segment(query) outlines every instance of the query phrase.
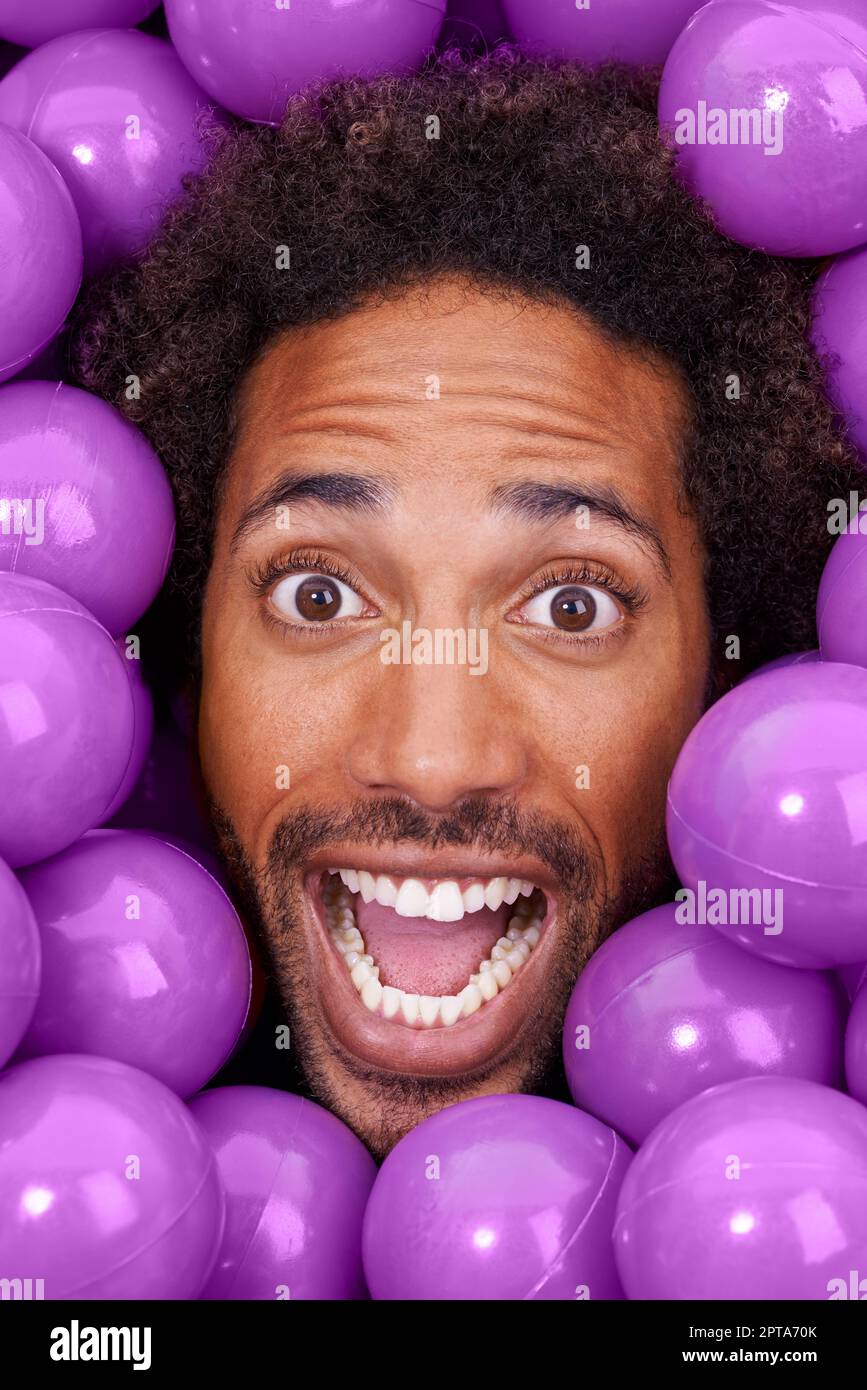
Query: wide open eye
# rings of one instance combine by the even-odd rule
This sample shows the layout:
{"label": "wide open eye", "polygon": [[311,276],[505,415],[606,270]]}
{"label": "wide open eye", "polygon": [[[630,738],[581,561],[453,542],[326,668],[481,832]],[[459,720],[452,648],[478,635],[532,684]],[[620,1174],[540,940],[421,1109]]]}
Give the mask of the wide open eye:
{"label": "wide open eye", "polygon": [[282,615],[291,621],[325,622],[338,616],[342,618],[359,616],[364,610],[364,601],[349,586],[334,577],[309,572],[287,575],[275,585],[270,596],[271,603]]}
{"label": "wide open eye", "polygon": [[614,625],[622,615],[620,607],[609,593],[603,588],[570,584],[552,586],[532,598],[521,611],[525,621],[544,626],[551,626],[567,634],[579,634],[602,631]]}

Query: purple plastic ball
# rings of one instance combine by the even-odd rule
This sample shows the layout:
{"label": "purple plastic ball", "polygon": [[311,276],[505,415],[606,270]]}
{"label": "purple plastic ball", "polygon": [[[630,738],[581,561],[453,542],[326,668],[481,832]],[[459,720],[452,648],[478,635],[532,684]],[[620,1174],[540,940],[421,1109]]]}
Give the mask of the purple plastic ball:
{"label": "purple plastic ball", "polygon": [[629,1299],[694,1300],[828,1300],[854,1270],[867,1270],[867,1109],[840,1092],[802,1079],[762,1076],[715,1086],[686,1102],[657,1126],[634,1160],[621,1189],[614,1234],[617,1263]]}
{"label": "purple plastic ball", "polygon": [[692,193],[709,204],[721,231],[737,242],[775,254],[794,257],[823,256],[843,251],[867,241],[867,11],[862,0],[802,0],[782,4],[769,0],[711,0],[696,12],[673,46],[666,62],[659,94],[659,122],[677,154],[679,173]]}
{"label": "purple plastic ball", "polygon": [[150,15],[157,7],[158,0],[38,0],[37,5],[31,0],[2,0],[0,11],[0,36],[26,47],[35,47],[59,36],[94,26],[114,26],[123,28],[137,25]]}
{"label": "purple plastic ball", "polygon": [[861,249],[832,261],[817,283],[813,300],[812,340],[820,356],[829,360],[826,367],[827,391],[847,425],[851,439],[867,461],[867,250]]}
{"label": "purple plastic ball", "polygon": [[169,43],[131,29],[88,29],[54,39],[24,57],[0,83],[0,120],[25,132],[58,167],[74,200],[83,230],[85,273],[91,275],[118,260],[132,256],[145,248],[168,205],[182,196],[182,176],[200,171],[206,162],[206,147],[196,127],[197,118],[210,108],[209,100],[196,86]]}
{"label": "purple plastic ball", "polygon": [[509,1094],[483,1097],[454,1104],[425,1120],[398,1143],[382,1165],[370,1197],[364,1223],[364,1265],[371,1296],[381,1300],[527,1300],[620,1299],[623,1295],[615,1270],[611,1236],[617,1194],[632,1155],[621,1138],[595,1118],[560,1102],[536,1096]]}
{"label": "purple plastic ball", "polygon": [[434,44],[443,21],[446,0],[305,0],[305,4],[278,5],[272,0],[165,0],[165,10],[172,41],[195,81],[227,109],[253,122],[278,124],[290,96],[311,83],[342,74],[368,77],[387,72],[407,71],[418,65]]}
{"label": "purple plastic ball", "polygon": [[773,671],[806,664],[812,664],[822,659],[819,650],[810,650],[802,652],[784,655],[761,666],[744,677],[745,681],[750,680]]}
{"label": "purple plastic ball", "polygon": [[867,1106],[867,988],[863,981],[854,998],[851,1009],[845,1039],[845,1066],[847,1087],[851,1095]]}
{"label": "purple plastic ball", "polygon": [[701,0],[654,0],[649,6],[646,0],[593,0],[580,7],[572,0],[502,0],[503,10],[511,35],[526,51],[595,64],[613,60],[634,64],[661,64]]}
{"label": "purple plastic ball", "polygon": [[860,514],[836,541],[826,563],[818,591],[817,610],[817,626],[823,660],[867,667],[867,512]]}
{"label": "purple plastic ball", "polygon": [[333,1115],[309,1100],[285,1092],[254,1086],[233,1086],[206,1091],[191,1102],[189,1109],[213,1147],[226,1197],[225,1232],[214,1271],[200,1297],[217,1300],[349,1300],[365,1298],[360,1237],[365,1207],[377,1168],[361,1141]]}
{"label": "purple plastic ball", "polygon": [[727,941],[709,926],[680,920],[687,904],[672,902],[622,925],[595,953],[579,977],[565,1016],[563,1051],[568,1084],[575,1104],[611,1125],[633,1145],[641,1144],[657,1123],[693,1095],[718,1083],[758,1074],[798,1076],[831,1086],[841,1084],[846,1001],[839,981],[830,973],[789,969],[755,957]]}
{"label": "purple plastic ball", "polygon": [[40,996],[18,1054],[22,1058],[72,1052],[112,1058],[141,1068],[184,1098],[194,1094],[214,1076],[232,1053],[246,1019],[251,993],[251,965],[243,929],[229,898],[207,869],[179,848],[145,833],[99,830],[89,833],[65,851],[23,873],[22,882],[37,919],[42,941],[42,983]]}
{"label": "purple plastic ball", "polygon": [[40,941],[35,917],[26,895],[17,878],[4,862],[0,859],[0,1068],[12,1056],[30,1022],[39,992],[41,965]]}
{"label": "purple plastic ball", "polygon": [[8,520],[0,531],[0,568],[44,579],[78,599],[114,636],[122,633],[143,614],[157,594],[167,572],[174,541],[174,509],[170,484],[157,456],[142,434],[112,406],[93,394],[56,382],[14,382],[0,389],[0,505]]}
{"label": "purple plastic ball", "polygon": [[19,131],[0,124],[0,382],[13,376],[40,354],[58,332],[74,302],[81,283],[83,259],[81,226],[73,199],[59,172],[38,146]]}
{"label": "purple plastic ball", "polygon": [[3,770],[3,794],[0,798],[0,855],[14,867],[35,862],[63,849],[101,821],[124,777],[133,746],[134,712],[129,680],[113,640],[81,604],[52,585],[36,579],[0,572],[0,766]]}
{"label": "purple plastic ball", "polygon": [[710,925],[750,951],[782,964],[821,970],[865,959],[867,952],[867,672],[862,667],[820,661],[770,673],[739,685],[711,707],[687,736],[668,785],[667,840],[682,883],[695,892]]}
{"label": "purple plastic ball", "polygon": [[194,1299],[211,1272],[224,1227],[224,1200],[214,1156],[185,1104],[157,1080],[125,1064],[96,1057],[68,1055],[28,1060],[0,1074],[0,1267],[7,1275],[42,1279],[45,1299]]}

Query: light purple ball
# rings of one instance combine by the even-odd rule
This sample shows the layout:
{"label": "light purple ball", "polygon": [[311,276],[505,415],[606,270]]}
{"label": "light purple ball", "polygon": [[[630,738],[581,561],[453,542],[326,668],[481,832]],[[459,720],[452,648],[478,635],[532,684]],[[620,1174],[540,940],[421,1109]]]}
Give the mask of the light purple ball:
{"label": "light purple ball", "polygon": [[823,969],[867,959],[867,670],[850,665],[819,662],[776,671],[738,686],[715,703],[689,734],[678,757],[668,788],[667,833],[672,857],[684,886],[704,895],[709,909],[729,919],[711,924],[746,949],[784,965]]}
{"label": "light purple ball", "polygon": [[847,424],[851,438],[867,462],[867,250],[861,249],[832,261],[817,282],[813,299],[812,341],[821,357],[828,359],[826,374],[828,394]]}
{"label": "light purple ball", "polygon": [[206,147],[196,127],[196,119],[210,107],[209,99],[197,88],[169,43],[135,30],[96,28],[58,37],[25,56],[0,83],[0,120],[27,133],[59,169],[74,199],[83,230],[85,272],[88,276],[145,249],[167,206],[181,196],[183,175],[200,171],[206,162]]}
{"label": "light purple ball", "polygon": [[37,919],[42,942],[42,983],[40,997],[18,1053],[20,1058],[71,1052],[114,1058],[148,1072],[182,1097],[193,1095],[215,1075],[231,1054],[246,1020],[251,994],[251,966],[243,929],[229,898],[207,869],[179,848],[145,833],[97,829],[63,852],[23,873],[22,881]]}
{"label": "light purple ball", "polygon": [[635,0],[591,0],[585,8],[577,9],[576,0],[502,0],[504,14],[512,36],[527,52],[574,59],[593,64],[614,60],[637,65],[663,63],[672,45],[701,0]]}
{"label": "light purple ball", "polygon": [[100,822],[122,781],[132,753],[134,714],[129,678],[111,636],[80,603],[53,586],[38,579],[0,572],[0,766],[3,772],[3,794],[0,798],[0,855],[14,867],[35,862],[65,848]]}
{"label": "light purple ball", "polygon": [[9,520],[0,533],[0,567],[52,582],[83,604],[115,635],[122,634],[142,615],[157,594],[167,571],[174,543],[174,507],[168,478],[150,444],[114,407],[93,394],[62,383],[26,381],[0,387],[0,506],[4,506]]}
{"label": "light purple ball", "polygon": [[313,82],[340,75],[374,76],[385,72],[406,72],[418,66],[437,38],[445,10],[445,0],[309,0],[280,9],[272,0],[165,0],[165,10],[172,41],[194,80],[224,107],[253,122],[279,124],[290,96]]}
{"label": "light purple ball", "polygon": [[81,226],[73,199],[57,168],[35,143],[9,125],[0,125],[0,381],[10,378],[40,354],[58,332],[74,302],[81,283],[83,259]]}
{"label": "light purple ball", "polygon": [[722,938],[711,926],[677,921],[688,905],[674,902],[655,909],[621,926],[595,953],[577,980],[565,1017],[563,1052],[568,1084],[575,1104],[613,1127],[633,1145],[641,1144],[657,1123],[691,1096],[717,1083],[760,1074],[798,1076],[831,1086],[841,1084],[846,1001],[840,982],[830,973],[794,970],[757,958]]}
{"label": "light purple ball", "polygon": [[37,0],[3,0],[0,9],[0,36],[26,47],[35,47],[59,36],[94,26],[132,27],[139,24],[157,8],[157,0]]}
{"label": "light purple ball", "polygon": [[761,666],[744,677],[744,682],[773,671],[806,664],[812,664],[821,660],[821,653],[817,650],[809,650],[803,652],[788,654],[775,659]]}
{"label": "light purple ball", "polygon": [[194,1299],[210,1274],[222,1234],[225,1204],[213,1153],[184,1103],[157,1080],[125,1064],[96,1057],[65,1055],[26,1061],[0,1074],[0,1267],[8,1276],[42,1278],[45,1299]]}
{"label": "light purple ball", "polygon": [[859,515],[836,541],[827,560],[820,583],[817,602],[817,627],[823,660],[867,667],[867,511]]}
{"label": "light purple ball", "polygon": [[804,1079],[761,1076],[715,1086],[686,1102],[659,1124],[637,1154],[621,1188],[614,1234],[618,1268],[628,1297],[634,1300],[827,1300],[852,1269],[867,1271],[867,1110],[849,1096]]}
{"label": "light purple ball", "polygon": [[854,998],[851,1009],[845,1039],[845,1066],[847,1087],[851,1095],[867,1106],[867,986],[862,982]]}
{"label": "light purple ball", "polygon": [[769,0],[711,0],[695,14],[672,47],[662,77],[658,107],[660,124],[677,154],[678,172],[693,195],[708,202],[721,231],[735,241],[775,254],[797,257],[832,255],[867,242],[867,11],[862,0],[798,0],[794,3],[773,3]]}
{"label": "light purple ball", "polygon": [[364,1222],[364,1265],[371,1295],[378,1300],[531,1300],[620,1299],[623,1295],[615,1270],[611,1236],[617,1194],[632,1155],[620,1136],[593,1117],[560,1102],[536,1096],[511,1094],[470,1099],[437,1112],[404,1137],[385,1159],[373,1187]]}
{"label": "light purple ball", "polygon": [[226,1197],[227,1223],[214,1272],[200,1297],[218,1300],[348,1300],[366,1297],[361,1258],[361,1234],[364,1211],[377,1168],[366,1148],[337,1117],[309,1100],[284,1092],[257,1086],[233,1086],[208,1090],[190,1102],[190,1111],[213,1147]]}
{"label": "light purple ball", "polygon": [[4,862],[0,859],[0,1069],[14,1053],[29,1023],[38,997],[41,971],[41,956],[39,934],[34,914],[24,891],[16,877]]}

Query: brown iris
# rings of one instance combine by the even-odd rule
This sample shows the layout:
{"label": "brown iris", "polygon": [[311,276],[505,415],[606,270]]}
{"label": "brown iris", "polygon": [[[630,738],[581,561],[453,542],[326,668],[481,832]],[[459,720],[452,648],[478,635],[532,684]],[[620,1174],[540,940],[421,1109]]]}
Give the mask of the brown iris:
{"label": "brown iris", "polygon": [[322,621],[334,617],[339,611],[341,604],[341,597],[338,586],[326,578],[316,576],[304,580],[298,587],[295,594],[295,603],[301,616],[311,621]]}
{"label": "brown iris", "polygon": [[552,600],[550,609],[553,622],[559,629],[570,632],[580,632],[590,627],[596,617],[597,604],[590,590],[572,586],[559,590]]}

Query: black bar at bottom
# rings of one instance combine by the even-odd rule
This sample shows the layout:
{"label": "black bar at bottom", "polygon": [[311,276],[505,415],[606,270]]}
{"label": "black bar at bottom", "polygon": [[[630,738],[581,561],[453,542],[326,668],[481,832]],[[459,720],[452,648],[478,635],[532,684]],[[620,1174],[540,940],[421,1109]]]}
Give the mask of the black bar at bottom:
{"label": "black bar at bottom", "polygon": [[[0,1301],[0,1329],[5,1363],[61,1378],[83,1373],[92,1378],[107,1366],[113,1376],[128,1373],[137,1381],[187,1371],[216,1373],[225,1382],[240,1373],[245,1385],[275,1370],[290,1376],[317,1364],[331,1376],[344,1364],[351,1375],[390,1372],[402,1376],[411,1367],[440,1365],[440,1378],[469,1367],[465,1357],[475,1345],[485,1366],[484,1347],[498,1362],[516,1353],[515,1335],[533,1360],[557,1348],[558,1359],[571,1362],[575,1377],[603,1358],[607,1371],[667,1372],[676,1367],[701,1371],[706,1365],[787,1367],[794,1364],[826,1374],[856,1364],[867,1328],[867,1318],[859,1302],[524,1303],[512,1318],[486,1317],[480,1304],[452,1303],[446,1308],[412,1304],[280,1302],[50,1302]],[[527,1334],[558,1339],[550,1343],[525,1341]],[[469,1343],[449,1340],[452,1331],[469,1336]]]}

